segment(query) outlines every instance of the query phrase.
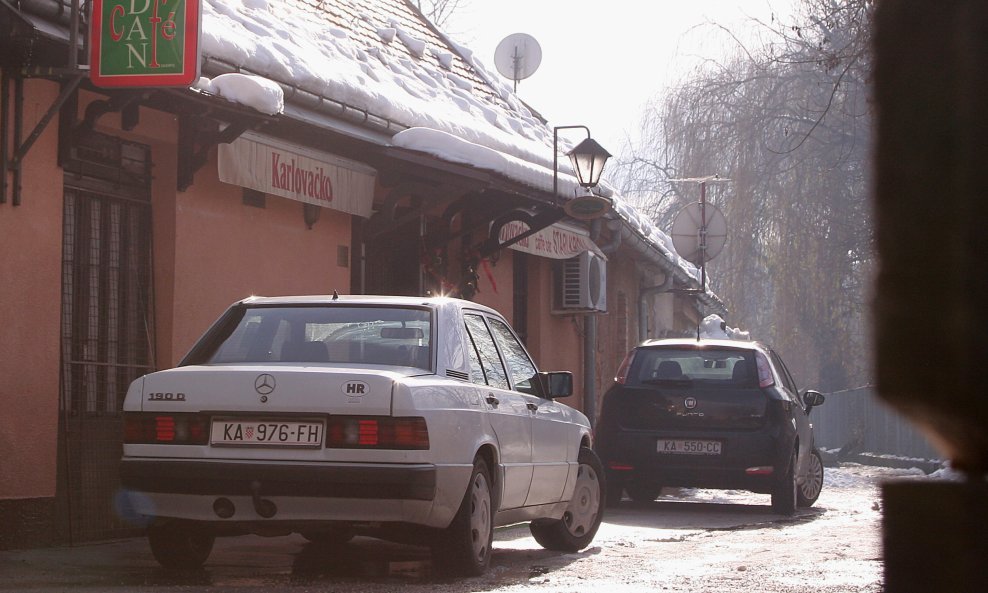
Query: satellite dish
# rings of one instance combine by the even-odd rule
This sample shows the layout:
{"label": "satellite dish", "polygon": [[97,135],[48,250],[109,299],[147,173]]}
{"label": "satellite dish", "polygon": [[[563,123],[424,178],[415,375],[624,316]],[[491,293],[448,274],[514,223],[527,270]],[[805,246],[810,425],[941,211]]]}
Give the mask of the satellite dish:
{"label": "satellite dish", "polygon": [[[684,207],[677,215],[673,223],[671,234],[674,246],[680,256],[695,265],[701,266],[716,257],[721,251],[726,243],[727,231],[726,219],[721,211],[715,206],[709,203],[694,202]],[[701,231],[705,220],[705,249],[701,254]]]}
{"label": "satellite dish", "polygon": [[514,82],[516,91],[518,81],[525,79],[534,74],[540,65],[542,57],[541,47],[534,37],[525,33],[514,33],[504,38],[496,47],[494,57],[494,64],[499,73]]}

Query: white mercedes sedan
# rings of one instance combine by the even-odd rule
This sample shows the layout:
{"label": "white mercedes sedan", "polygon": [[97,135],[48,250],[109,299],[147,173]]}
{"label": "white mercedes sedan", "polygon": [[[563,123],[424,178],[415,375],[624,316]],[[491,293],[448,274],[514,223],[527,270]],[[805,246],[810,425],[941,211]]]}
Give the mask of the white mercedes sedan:
{"label": "white mercedes sedan", "polygon": [[132,383],[124,404],[125,433],[120,477],[132,510],[147,520],[150,549],[164,567],[191,568],[206,563],[216,536],[245,534],[286,535],[296,531],[312,541],[344,542],[357,533],[431,546],[434,568],[444,574],[477,575],[488,569],[495,526],[528,521],[534,538],[546,549],[575,552],[591,544],[603,515],[604,473],[592,447],[588,418],[554,399],[573,392],[570,372],[540,372],[506,320],[493,309],[458,299],[332,295],[244,299],[232,305],[205,333],[176,368],[148,374]]}

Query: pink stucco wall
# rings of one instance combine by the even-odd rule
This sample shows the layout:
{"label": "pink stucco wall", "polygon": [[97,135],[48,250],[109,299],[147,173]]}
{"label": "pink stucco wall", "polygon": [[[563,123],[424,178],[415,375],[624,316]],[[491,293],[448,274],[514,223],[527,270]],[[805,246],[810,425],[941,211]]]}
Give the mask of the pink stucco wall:
{"label": "pink stucco wall", "polygon": [[159,355],[159,365],[174,364],[209,325],[234,301],[252,295],[328,294],[335,290],[346,294],[350,287],[350,268],[337,265],[337,246],[350,246],[350,215],[325,208],[311,230],[305,227],[302,202],[269,195],[264,208],[246,206],[242,199],[242,188],[220,182],[216,176],[215,152],[210,161],[196,176],[194,185],[187,191],[170,196],[174,206],[174,233],[162,234],[173,242],[160,246],[172,269],[160,272],[173,287],[172,299],[161,306],[170,308],[170,321],[161,320],[159,330],[168,332],[173,338],[167,361]]}
{"label": "pink stucco wall", "polygon": [[[152,199],[154,288],[157,344],[156,363],[159,368],[172,366],[204,330],[232,301],[253,294],[349,292],[350,269],[337,263],[337,246],[350,246],[350,215],[326,209],[312,229],[305,228],[302,203],[268,195],[264,209],[243,205],[241,188],[221,183],[217,179],[215,149],[209,163],[197,172],[193,186],[187,192],[177,192],[177,119],[170,114],[142,109],[136,129],[122,131],[119,113],[108,113],[97,121],[96,130],[150,146],[153,163]],[[63,182],[63,171],[57,164],[58,118],[51,122],[23,160],[22,205],[14,207],[10,200],[0,206],[0,238],[4,247],[0,265],[3,296],[0,300],[0,376],[6,377],[0,388],[0,499],[39,498],[55,496],[58,435]],[[29,79],[25,84],[24,137],[49,108],[59,92],[56,83]],[[78,103],[80,118],[89,102],[100,96],[83,92]]]}
{"label": "pink stucco wall", "polygon": [[477,272],[479,277],[477,294],[473,297],[474,301],[496,309],[510,321],[512,314],[513,295],[512,252],[507,250],[493,263],[489,261],[480,263]]}
{"label": "pink stucco wall", "polygon": [[551,371],[567,370],[573,372],[574,380],[574,395],[559,401],[578,409],[583,409],[583,375],[582,371],[583,357],[583,342],[579,316],[552,314],[552,268],[553,260],[540,257],[530,257],[528,307],[529,320],[528,327],[529,334],[528,347],[542,370]]}
{"label": "pink stucco wall", "polygon": [[[0,204],[0,236],[3,246],[0,268],[3,296],[0,300],[0,368],[0,443],[0,498],[52,497],[55,491],[59,380],[59,318],[61,286],[62,172],[55,164],[57,145],[57,124],[48,126],[23,160],[22,205],[13,206],[9,186],[6,204]],[[32,130],[58,94],[58,85],[47,81],[29,80],[25,82],[24,137]]]}

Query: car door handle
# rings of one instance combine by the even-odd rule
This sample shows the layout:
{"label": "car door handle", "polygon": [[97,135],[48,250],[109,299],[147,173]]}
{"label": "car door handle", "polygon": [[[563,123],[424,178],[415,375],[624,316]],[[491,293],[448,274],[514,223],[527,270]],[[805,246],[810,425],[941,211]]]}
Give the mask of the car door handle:
{"label": "car door handle", "polygon": [[500,402],[499,401],[494,395],[490,394],[486,397],[486,399],[487,403],[493,406],[498,406]]}
{"label": "car door handle", "polygon": [[531,403],[527,403],[526,405],[529,410],[532,411],[537,411],[539,408],[539,406],[535,404]]}

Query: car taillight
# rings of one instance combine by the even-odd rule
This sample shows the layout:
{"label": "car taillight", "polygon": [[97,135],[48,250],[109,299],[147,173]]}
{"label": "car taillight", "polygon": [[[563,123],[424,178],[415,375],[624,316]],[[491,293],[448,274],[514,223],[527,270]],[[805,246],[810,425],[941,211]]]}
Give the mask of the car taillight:
{"label": "car taillight", "polygon": [[377,417],[331,416],[327,422],[325,447],[330,448],[404,449],[429,450],[429,437],[425,419],[421,417]]}
{"label": "car taillight", "polygon": [[131,413],[124,413],[124,444],[167,444],[202,445],[208,443],[209,429],[208,416],[198,414],[176,413]]}
{"label": "car taillight", "polygon": [[617,370],[615,377],[615,382],[622,385],[626,384],[627,375],[636,352],[634,348],[627,354]]}
{"label": "car taillight", "polygon": [[622,462],[610,461],[608,464],[608,469],[618,471],[632,471],[636,468],[632,465],[627,463]]}
{"label": "car taillight", "polygon": [[756,352],[756,363],[760,388],[764,388],[772,386],[775,382],[767,357],[762,352]]}

